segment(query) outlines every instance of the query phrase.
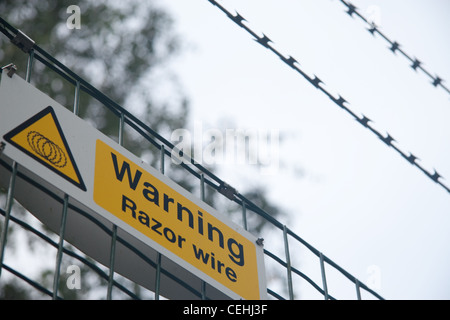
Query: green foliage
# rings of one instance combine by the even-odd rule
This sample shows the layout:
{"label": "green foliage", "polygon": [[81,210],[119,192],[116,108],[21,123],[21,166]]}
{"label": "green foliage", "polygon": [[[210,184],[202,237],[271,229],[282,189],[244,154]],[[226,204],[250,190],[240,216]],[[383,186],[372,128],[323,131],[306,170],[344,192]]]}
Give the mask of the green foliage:
{"label": "green foliage", "polygon": [[[81,10],[81,22],[80,29],[69,29],[65,23],[72,13],[67,13],[67,8],[75,2],[54,0],[40,1],[10,1],[0,1],[0,12],[7,13],[4,17],[7,21],[25,33],[44,49],[117,103],[126,107],[129,104],[138,105],[146,123],[158,131],[165,129],[183,127],[187,112],[187,101],[180,93],[174,92],[169,102],[158,105],[154,100],[158,95],[159,79],[154,79],[154,72],[172,57],[178,49],[178,42],[171,30],[172,21],[164,11],[154,6],[152,1],[102,1],[82,0],[75,3]],[[32,82],[38,87],[69,109],[73,107],[74,87],[45,68],[42,64],[36,62],[33,67]],[[80,117],[91,119],[98,129],[109,135],[117,135],[118,123],[116,116],[106,111],[99,102],[83,94],[81,100]],[[0,57],[4,64],[14,62],[22,73],[26,70],[26,57],[14,46],[6,45],[7,39],[3,36],[0,41]],[[139,149],[136,143],[129,141],[129,145],[139,154]]]}
{"label": "green foliage", "polygon": [[30,295],[28,291],[19,282],[19,280],[13,279],[12,279],[5,283],[4,281],[3,281],[0,292],[0,300],[23,300],[30,299]]}

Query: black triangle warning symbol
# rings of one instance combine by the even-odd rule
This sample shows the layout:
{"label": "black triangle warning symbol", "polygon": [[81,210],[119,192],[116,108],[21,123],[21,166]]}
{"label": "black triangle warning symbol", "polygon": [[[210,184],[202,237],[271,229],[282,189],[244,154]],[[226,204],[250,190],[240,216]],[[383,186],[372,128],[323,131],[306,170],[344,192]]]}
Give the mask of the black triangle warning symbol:
{"label": "black triangle warning symbol", "polygon": [[84,191],[86,191],[86,188],[64,135],[55,113],[52,107],[49,106],[3,136],[4,139],[34,159]]}

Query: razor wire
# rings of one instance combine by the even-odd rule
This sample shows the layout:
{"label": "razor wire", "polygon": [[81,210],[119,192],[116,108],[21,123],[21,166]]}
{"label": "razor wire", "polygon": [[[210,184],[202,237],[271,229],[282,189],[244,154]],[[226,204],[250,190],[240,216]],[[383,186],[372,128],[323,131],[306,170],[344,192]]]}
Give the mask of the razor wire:
{"label": "razor wire", "polygon": [[431,84],[435,87],[439,86],[443,89],[450,95],[450,89],[443,84],[444,80],[438,76],[434,76],[431,72],[424,68],[423,62],[419,60],[415,57],[414,58],[404,50],[401,47],[400,43],[392,40],[382,32],[376,24],[364,16],[359,12],[357,7],[348,1],[340,0],[341,3],[346,6],[347,10],[346,13],[351,17],[357,16],[361,20],[368,26],[368,30],[374,37],[376,33],[389,44],[389,50],[393,53],[399,52],[402,55],[411,63],[410,67],[415,71],[420,70],[431,80]]}
{"label": "razor wire", "polygon": [[393,143],[397,141],[386,131],[386,136],[369,124],[373,121],[364,114],[360,117],[346,105],[349,102],[340,95],[336,97],[320,84],[325,83],[317,76],[310,77],[306,72],[301,69],[297,60],[291,56],[285,56],[271,45],[272,41],[268,36],[263,33],[261,37],[259,35],[244,23],[246,20],[243,16],[236,12],[236,15],[234,15],[219,3],[214,0],[207,0],[225,14],[233,22],[253,36],[255,41],[265,48],[272,52],[291,68],[298,73],[317,89],[323,93],[339,107],[347,113],[365,128],[371,132],[389,147],[393,149],[402,157],[425,174],[430,179],[437,184],[450,193],[450,187],[446,186],[441,180],[442,176],[434,168],[434,172],[429,171],[423,166],[416,161],[420,159],[411,152],[408,155]]}
{"label": "razor wire", "polygon": [[[285,251],[285,259],[274,253],[264,248],[265,257],[273,260],[285,270],[289,299],[294,299],[292,275],[296,275],[307,282],[327,300],[337,299],[328,291],[325,269],[325,265],[330,266],[355,285],[357,299],[361,299],[361,289],[378,299],[383,299],[383,297],[363,283],[279,221],[212,172],[197,162],[188,155],[183,154],[183,159],[189,159],[188,163],[183,161],[179,165],[199,181],[202,198],[204,194],[204,187],[207,185],[231,201],[242,207],[242,219],[244,227],[247,231],[247,216],[250,211],[261,217],[276,229],[282,232]],[[73,112],[77,114],[80,92],[84,92],[100,102],[105,107],[119,118],[119,144],[125,123],[160,151],[160,161],[161,171],[164,172],[164,157],[171,157],[173,152],[180,152],[174,145],[120,105],[102,93],[92,85],[44,50],[24,34],[0,17],[0,31],[29,56],[26,73],[26,80],[30,80],[33,63],[36,60],[69,82],[75,89]],[[47,189],[18,170],[16,164],[11,166],[0,159],[0,165],[8,169],[11,173],[11,181],[18,176],[63,204],[65,201],[69,208],[91,220],[112,238],[111,245],[111,252],[113,252],[115,241],[119,241],[160,272],[172,278],[201,299],[207,299],[204,292],[199,292],[162,268],[159,261],[153,261],[140,252],[117,235],[110,229],[84,211]],[[318,284],[312,279],[292,264],[290,258],[291,251],[288,244],[289,240],[301,245],[307,249],[319,259],[321,270],[322,286]],[[8,193],[7,205],[5,210],[0,210],[0,214],[4,216],[6,225],[10,220],[19,224],[31,232],[36,234],[64,253],[74,256],[81,261],[79,256],[64,247],[62,239],[59,244],[47,238],[19,219],[15,218],[11,215],[11,203],[13,199],[14,188],[12,183]],[[55,298],[59,298],[56,293],[44,288],[0,261],[0,272],[2,267],[44,293]],[[123,289],[114,279],[113,265],[110,265],[110,274],[95,271],[103,278],[109,281],[107,299],[111,298],[110,290],[113,286]],[[267,293],[275,299],[286,299],[282,295],[267,287]],[[14,65],[10,65],[6,68],[2,68],[2,72],[14,72]],[[159,287],[157,282],[155,288],[155,299],[159,296]],[[3,251],[7,241],[2,241],[0,249]],[[55,280],[59,267],[57,261],[55,271]],[[4,228],[2,235],[6,239],[7,229]],[[263,43],[267,40],[259,39]],[[130,292],[124,292],[131,296]]]}

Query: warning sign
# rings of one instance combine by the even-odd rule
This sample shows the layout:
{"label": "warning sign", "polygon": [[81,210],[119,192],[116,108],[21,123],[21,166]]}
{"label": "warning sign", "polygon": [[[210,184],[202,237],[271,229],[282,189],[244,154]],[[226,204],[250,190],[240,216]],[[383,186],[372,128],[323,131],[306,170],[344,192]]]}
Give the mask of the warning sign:
{"label": "warning sign", "polygon": [[57,196],[63,194],[69,196],[68,221],[66,228],[66,240],[108,268],[110,261],[111,233],[104,231],[116,226],[118,231],[115,258],[115,271],[150,290],[155,290],[157,269],[153,263],[157,253],[161,254],[160,292],[163,296],[170,299],[197,299],[204,289],[206,297],[213,299],[265,299],[267,295],[264,262],[264,248],[256,243],[257,238],[157,170],[54,100],[15,74],[11,77],[3,73],[0,84],[0,186],[7,186],[9,177],[8,165],[14,161],[19,165],[17,169],[28,177],[27,181],[20,179],[15,190],[15,197],[42,222],[55,230],[59,230],[62,208]]}
{"label": "warning sign", "polygon": [[4,135],[4,139],[42,164],[64,178],[77,186],[85,192],[86,188],[77,167],[54,111],[52,107],[48,107],[21,124],[11,131]]}
{"label": "warning sign", "polygon": [[96,146],[94,186],[94,201],[99,205],[141,233],[148,237],[193,266],[233,291],[245,299],[260,299],[259,283],[257,269],[257,260],[256,249],[257,245],[192,201],[155,177],[100,140],[97,140]]}

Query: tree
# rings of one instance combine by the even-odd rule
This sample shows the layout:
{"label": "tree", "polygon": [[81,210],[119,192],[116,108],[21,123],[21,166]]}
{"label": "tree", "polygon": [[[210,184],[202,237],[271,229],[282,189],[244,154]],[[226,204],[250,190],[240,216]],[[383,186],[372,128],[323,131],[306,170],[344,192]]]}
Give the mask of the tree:
{"label": "tree", "polygon": [[[167,133],[177,128],[186,127],[189,104],[180,87],[168,77],[161,79],[161,70],[179,50],[180,42],[172,30],[172,20],[164,10],[158,7],[151,1],[130,0],[132,1],[80,0],[74,6],[72,1],[47,0],[43,1],[5,0],[0,3],[0,11],[3,18],[26,34],[45,50],[93,85],[100,91],[122,106],[128,107],[156,132]],[[74,94],[73,86],[37,61],[33,66],[31,82],[40,89],[69,109],[73,108]],[[100,102],[85,94],[81,94],[79,116],[91,122],[97,129],[110,136],[117,139],[118,131],[118,118],[101,106]],[[159,161],[159,157],[142,138],[125,128],[124,146],[154,166]],[[9,43],[7,37],[0,37],[0,60],[3,66],[11,62],[17,65],[19,74],[24,75],[26,68],[27,57],[17,48]],[[5,283],[0,280],[0,298],[36,298],[37,296],[26,292],[14,279]],[[67,290],[66,286],[60,284],[60,293],[63,297],[73,299],[92,297],[89,292],[97,286],[105,286],[105,280],[93,278],[90,285],[82,291]],[[169,174],[180,184],[188,190],[194,190],[194,186],[176,166]],[[51,288],[52,274],[50,268],[41,271],[40,282]],[[170,86],[170,99],[165,99],[157,92],[164,86]],[[253,198],[264,199],[264,193],[259,191],[251,194]],[[8,236],[8,241],[13,240],[16,233],[12,226]],[[259,202],[268,206],[276,213],[280,211],[264,200]],[[212,192],[207,192],[208,202],[213,203]],[[16,212],[26,219],[24,211],[16,208]]]}
{"label": "tree", "polygon": [[[21,30],[47,51],[120,105],[138,104],[133,110],[139,110],[139,114],[144,116],[143,120],[158,132],[170,128],[184,127],[188,107],[186,98],[180,93],[180,88],[174,88],[171,100],[160,103],[156,101],[161,84],[165,79],[155,78],[154,73],[176,53],[178,48],[178,41],[171,31],[172,20],[163,10],[156,7],[152,1],[98,1],[86,0],[78,1],[81,20],[79,29],[70,29],[66,26],[71,15],[67,10],[73,2],[52,0],[38,1],[13,0],[0,2],[0,10],[7,13],[6,20]],[[31,82],[62,104],[70,108],[73,103],[73,87],[47,70],[41,64],[35,63]],[[80,117],[91,119],[98,129],[109,135],[117,135],[117,118],[105,112],[103,108],[96,108],[97,102],[82,95]],[[26,58],[21,54],[21,61],[17,61],[17,48],[5,44],[6,38],[1,38],[1,61],[14,61],[23,75],[26,65]],[[166,80],[165,85],[175,85]],[[133,146],[135,151],[139,151],[139,146]]]}

